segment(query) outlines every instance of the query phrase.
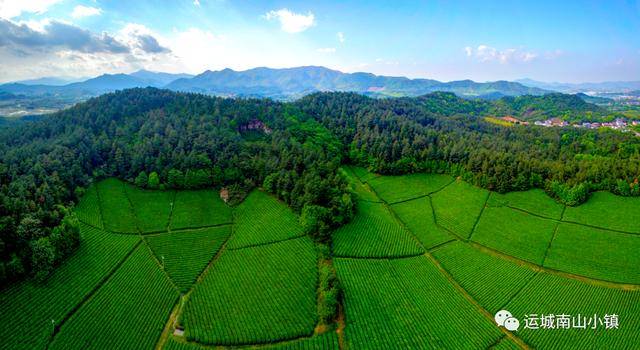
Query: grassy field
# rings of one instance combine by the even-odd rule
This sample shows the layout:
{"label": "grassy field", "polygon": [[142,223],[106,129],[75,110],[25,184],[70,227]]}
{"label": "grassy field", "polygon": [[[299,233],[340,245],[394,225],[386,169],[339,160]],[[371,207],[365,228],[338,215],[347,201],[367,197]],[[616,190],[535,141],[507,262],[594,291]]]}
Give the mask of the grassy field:
{"label": "grassy field", "polygon": [[[315,335],[310,338],[304,338],[297,340],[287,341],[276,344],[266,344],[255,348],[274,350],[338,350],[339,348],[338,337],[336,332],[329,332],[319,335]],[[194,343],[189,343],[171,338],[164,347],[165,350],[205,350],[211,348]]]}
{"label": "grassy field", "polygon": [[283,203],[262,191],[254,190],[237,208],[235,212],[235,223],[234,234],[230,239],[228,245],[229,249],[235,249],[255,245],[275,242],[296,237],[303,235],[302,228],[298,221],[298,217]]}
{"label": "grassy field", "polygon": [[345,336],[350,349],[407,349],[430,348],[485,349],[498,340],[502,334],[490,319],[485,317],[459,293],[425,256],[391,260],[371,259],[335,259],[338,276],[344,284],[346,321]]}
{"label": "grassy field", "polygon": [[559,227],[545,262],[545,266],[555,269],[593,278],[622,283],[640,284],[640,239],[640,235],[627,234],[598,229],[578,225],[562,223]]}
{"label": "grassy field", "polygon": [[474,226],[485,204],[488,195],[488,191],[470,185],[460,180],[458,180],[440,191],[432,195],[432,203],[435,211],[436,221],[438,224],[452,231],[461,237],[465,238],[469,237]]}
{"label": "grassy field", "polygon": [[352,190],[356,195],[359,200],[369,201],[374,202],[381,202],[381,199],[376,196],[365,184],[361,182],[354,172],[352,167],[344,167],[342,173],[347,179],[350,185]]}
{"label": "grassy field", "polygon": [[125,192],[125,186],[123,182],[114,178],[109,178],[98,183],[97,186],[99,192],[102,215],[105,230],[121,233],[139,233],[133,209]]}
{"label": "grassy field", "polygon": [[149,349],[153,347],[164,327],[167,318],[179,294],[153,259],[147,246],[140,245],[111,278],[63,325],[48,349]]}
{"label": "grassy field", "polygon": [[454,242],[441,247],[433,252],[434,256],[459,284],[487,310],[491,313],[499,311],[536,273],[532,270],[503,259],[483,253],[463,242]]}
{"label": "grassy field", "polygon": [[350,170],[359,180],[365,183],[372,179],[373,179],[379,176],[379,175],[369,172],[366,168],[354,166],[346,166],[345,168]]}
{"label": "grassy field", "polygon": [[317,266],[315,249],[310,239],[304,237],[282,242],[224,252],[214,266],[207,271],[201,283],[196,286],[186,305],[181,321],[185,328],[185,336],[189,339],[208,344],[225,345],[240,344],[265,343],[312,335],[316,322],[316,296]]}
{"label": "grassy field", "polygon": [[221,226],[185,231],[176,231],[166,234],[148,237],[147,242],[159,261],[163,262],[164,268],[167,273],[182,292],[186,292],[193,284],[204,269],[219,250],[231,233],[231,226]]}
{"label": "grassy field", "polygon": [[[628,349],[635,348],[640,342],[640,291],[628,291],[594,286],[578,281],[564,278],[540,272],[506,307],[515,317],[520,319],[521,328],[518,332],[518,336],[531,346],[538,349]],[[606,314],[618,314],[620,319],[620,325],[618,329],[606,329],[601,324],[596,330],[588,329],[541,329],[533,330],[524,328],[524,316],[532,314],[558,315],[562,314],[570,315],[577,319],[578,315],[582,317],[593,317],[594,314],[602,317]]]}
{"label": "grassy field", "polygon": [[226,205],[215,191],[206,189],[201,190],[188,190],[176,192],[170,226],[172,230],[191,228],[195,228],[225,224],[232,222],[232,213],[231,208]]}
{"label": "grassy field", "polygon": [[[314,350],[359,349],[449,348],[461,349],[515,349],[521,346],[501,331],[487,315],[505,307],[521,320],[521,329],[514,334],[534,349],[634,348],[640,341],[640,235],[636,234],[638,201],[597,192],[583,206],[565,208],[538,190],[502,194],[490,193],[450,177],[429,175],[380,176],[367,173],[363,168],[346,167],[344,171],[357,197],[357,213],[353,221],[332,233],[331,253],[339,282],[343,287],[342,307],[345,325],[341,339],[334,324],[318,327],[319,294],[318,251],[312,240],[303,234],[297,215],[282,202],[256,189],[236,208],[227,207],[215,191],[147,191],[111,178],[90,186],[75,210],[81,221],[81,247],[44,282],[26,281],[0,290],[0,349],[151,349],[157,345],[170,350],[202,350],[221,347]],[[618,313],[621,327],[611,330],[523,330],[526,315],[551,313],[590,316]],[[184,337],[172,335],[174,322],[185,330]],[[386,205],[378,195],[395,204]]]}
{"label": "grassy field", "polygon": [[428,196],[414,200],[395,204],[391,207],[398,217],[406,226],[418,239],[427,249],[451,240],[455,238],[449,232],[436,225],[431,204],[431,200]]}
{"label": "grassy field", "polygon": [[564,220],[574,222],[605,228],[636,233],[640,233],[640,198],[636,197],[620,197],[607,192],[597,192],[592,194],[588,201],[577,207],[567,207],[564,216]]}
{"label": "grassy field", "polygon": [[384,204],[361,201],[357,203],[357,212],[351,222],[336,230],[333,235],[333,252],[336,256],[349,257],[392,257],[418,255],[424,251],[412,234],[406,230],[387,208]]}
{"label": "grassy field", "polygon": [[376,192],[379,197],[389,203],[393,203],[412,199],[432,193],[441,189],[453,181],[453,179],[450,175],[417,173],[413,174],[398,176],[382,176],[369,180],[369,184]]}
{"label": "grassy field", "polygon": [[100,204],[97,188],[95,184],[90,186],[89,186],[81,201],[78,204],[75,209],[75,213],[77,214],[79,220],[91,226],[102,229],[103,225]]}
{"label": "grassy field", "polygon": [[491,207],[485,209],[472,236],[472,240],[491,248],[526,261],[541,265],[544,259],[545,253],[552,238],[556,225],[555,221],[544,219],[505,207]]}
{"label": "grassy field", "polygon": [[493,192],[491,194],[488,201],[488,205],[493,206],[508,206],[520,209],[534,214],[559,220],[561,216],[565,205],[560,204],[550,197],[541,189],[531,189],[533,190],[525,191],[511,192],[504,194]]}
{"label": "grassy field", "polygon": [[83,225],[81,229],[82,241],[80,248],[56,270],[54,274],[43,283],[32,281],[26,281],[0,291],[0,325],[0,345],[13,349],[45,349],[53,330],[52,320],[57,325],[95,289],[99,287],[101,283],[127,254],[139,240],[137,236],[114,235]]}
{"label": "grassy field", "polygon": [[501,339],[498,343],[489,348],[491,349],[489,350],[520,350],[521,348],[520,346],[511,339],[505,336],[505,337]]}
{"label": "grassy field", "polygon": [[129,184],[125,184],[125,192],[132,205],[139,229],[144,233],[161,232],[166,231],[169,223],[169,219],[171,215],[171,209],[175,193],[172,191],[154,191],[141,189]]}

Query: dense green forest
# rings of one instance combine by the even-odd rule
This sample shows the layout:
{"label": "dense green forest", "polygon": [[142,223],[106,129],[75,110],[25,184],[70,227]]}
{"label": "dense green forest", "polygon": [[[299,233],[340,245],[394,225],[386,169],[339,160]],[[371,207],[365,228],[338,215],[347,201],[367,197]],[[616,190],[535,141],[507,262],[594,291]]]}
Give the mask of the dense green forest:
{"label": "dense green forest", "polygon": [[505,128],[488,123],[479,118],[486,110],[487,103],[465,100],[448,93],[435,93],[416,98],[406,98],[377,100],[350,93],[312,94],[297,102],[301,109],[331,130],[341,141],[350,161],[382,174],[398,174],[414,172],[450,173],[482,187],[500,192],[528,189],[534,187],[544,188],[555,197],[568,204],[575,205],[584,201],[590,191],[607,190],[623,195],[639,195],[638,178],[640,174],[640,139],[631,134],[608,130],[588,130],[572,128],[515,127]]}
{"label": "dense green forest", "polygon": [[26,274],[46,275],[51,269],[78,242],[77,221],[67,209],[82,195],[83,189],[95,179],[114,176],[133,182],[145,178],[149,187],[195,188],[228,186],[231,200],[243,196],[252,186],[263,186],[301,214],[306,230],[311,234],[324,235],[332,228],[348,220],[352,214],[353,206],[347,183],[336,171],[342,161],[338,141],[313,119],[306,120],[295,106],[264,100],[236,100],[177,93],[155,89],[132,89],[95,98],[37,123],[29,123],[1,130],[0,138],[0,280],[14,279]]}
{"label": "dense green forest", "polygon": [[300,214],[304,230],[322,241],[330,231],[348,221],[353,214],[353,200],[347,181],[338,170],[341,164],[351,162],[384,174],[420,172],[449,173],[480,186],[500,192],[540,187],[567,204],[581,203],[593,190],[608,190],[625,195],[639,195],[638,177],[640,173],[640,138],[614,131],[528,127],[503,128],[486,122],[477,117],[494,113],[514,114],[542,110],[549,115],[565,109],[576,115],[598,107],[571,100],[568,96],[507,98],[496,101],[464,100],[450,93],[436,93],[414,98],[375,99],[352,93],[316,93],[292,103],[282,103],[264,99],[227,99],[148,88],[127,90],[100,96],[44,119],[0,129],[0,281],[13,280],[29,274],[43,279],[79,242],[77,218],[69,210],[90,184],[97,179],[114,176],[148,188],[228,188],[231,201],[240,201],[250,188],[259,186],[274,194]]}

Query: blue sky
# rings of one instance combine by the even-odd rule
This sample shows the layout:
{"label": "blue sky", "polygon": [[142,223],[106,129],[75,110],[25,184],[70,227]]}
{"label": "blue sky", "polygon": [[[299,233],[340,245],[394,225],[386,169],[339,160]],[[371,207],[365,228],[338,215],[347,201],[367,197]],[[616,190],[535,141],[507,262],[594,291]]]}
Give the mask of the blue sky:
{"label": "blue sky", "polygon": [[142,68],[159,71],[197,73],[225,68],[246,69],[258,66],[283,67],[306,65],[321,65],[348,72],[365,71],[378,74],[450,80],[471,79],[478,81],[526,78],[547,81],[577,82],[615,80],[640,80],[640,0],[628,1],[318,1],[311,2],[206,0],[149,1],[0,0],[0,82],[44,76],[93,76],[105,73],[130,72]]}

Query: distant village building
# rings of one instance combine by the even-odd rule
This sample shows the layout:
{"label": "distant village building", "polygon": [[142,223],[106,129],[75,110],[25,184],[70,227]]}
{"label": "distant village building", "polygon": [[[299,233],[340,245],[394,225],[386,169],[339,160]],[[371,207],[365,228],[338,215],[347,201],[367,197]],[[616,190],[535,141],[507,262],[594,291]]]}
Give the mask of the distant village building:
{"label": "distant village building", "polygon": [[559,118],[552,118],[544,121],[536,121],[535,124],[536,125],[547,127],[564,127],[570,125],[565,121]]}
{"label": "distant village building", "polygon": [[551,126],[563,127],[568,125],[568,122],[565,121],[559,118],[553,118],[549,120],[551,124]]}
{"label": "distant village building", "polygon": [[[599,129],[600,128],[609,128],[625,132],[633,131],[628,128],[628,126],[633,125],[640,125],[640,121],[636,120],[628,121],[623,118],[618,118],[611,122],[587,122],[572,124],[573,128]],[[559,118],[552,118],[547,120],[541,121],[535,121],[534,124],[538,126],[551,127],[556,127],[554,126],[562,127],[570,125],[565,121],[564,121]],[[635,136],[640,136],[640,132],[634,131]]]}

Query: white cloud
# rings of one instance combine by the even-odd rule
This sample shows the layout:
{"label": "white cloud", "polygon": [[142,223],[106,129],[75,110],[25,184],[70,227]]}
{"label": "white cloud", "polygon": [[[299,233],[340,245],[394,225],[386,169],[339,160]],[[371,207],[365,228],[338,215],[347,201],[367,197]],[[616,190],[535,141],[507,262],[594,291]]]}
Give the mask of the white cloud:
{"label": "white cloud", "polygon": [[338,39],[340,43],[344,43],[345,41],[345,37],[343,33],[344,32],[338,32],[337,35]]}
{"label": "white cloud", "polygon": [[316,49],[317,52],[322,53],[335,53],[336,51],[336,49],[331,47],[326,47],[328,48],[320,48]]}
{"label": "white cloud", "polygon": [[[105,73],[117,73],[128,72],[142,68],[152,67],[160,62],[170,62],[175,57],[166,44],[165,40],[144,26],[137,24],[127,24],[119,31],[113,34],[107,33],[96,33],[69,23],[48,19],[37,21],[22,22],[0,19],[0,60],[2,64],[0,70],[0,80],[6,81],[45,76],[93,76]],[[11,68],[5,70],[5,66]]]}
{"label": "white cloud", "polygon": [[222,53],[226,52],[225,45],[225,37],[199,28],[192,27],[184,31],[175,31],[169,42],[169,46],[175,56],[176,62],[173,63],[177,66],[181,66],[193,72],[200,72],[211,67],[217,63],[221,58],[225,57]]}
{"label": "white cloud", "polygon": [[4,18],[8,19],[20,16],[23,12],[28,13],[34,13],[41,14],[46,12],[48,8],[63,0],[0,0],[0,18]]}
{"label": "white cloud", "polygon": [[71,15],[74,18],[79,18],[91,16],[100,15],[103,11],[99,8],[80,5],[79,5],[74,8],[74,9]]}
{"label": "white cloud", "polygon": [[480,45],[475,49],[468,46],[464,48],[465,52],[468,57],[474,57],[481,62],[497,62],[501,64],[505,64],[517,62],[524,63],[532,61],[539,57],[539,54],[519,48],[509,48],[500,50],[486,45]]}
{"label": "white cloud", "polygon": [[139,58],[141,58],[156,54],[168,53],[170,50],[160,43],[165,40],[163,39],[157,40],[161,37],[142,24],[128,23],[118,33],[117,38],[119,41],[125,43],[131,50],[131,54]]}
{"label": "white cloud", "polygon": [[193,3],[193,5],[198,6],[200,6],[200,1],[198,0],[194,0]]}
{"label": "white cloud", "polygon": [[276,11],[272,10],[265,14],[264,17],[268,20],[276,19],[280,22],[281,28],[284,31],[290,33],[296,33],[304,31],[315,25],[315,18],[313,13],[309,12],[305,15],[292,12],[285,8]]}

